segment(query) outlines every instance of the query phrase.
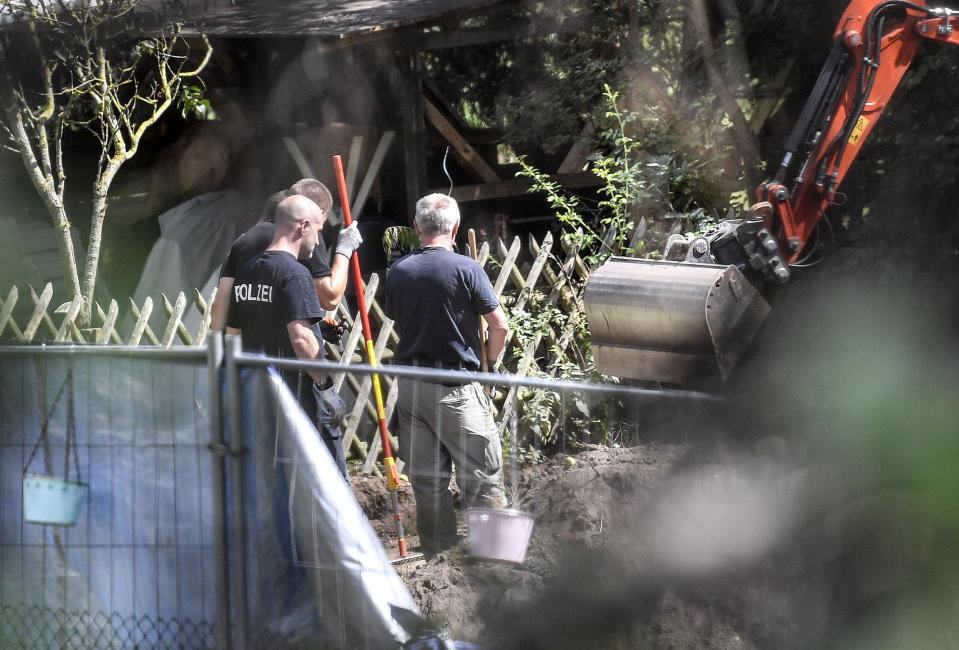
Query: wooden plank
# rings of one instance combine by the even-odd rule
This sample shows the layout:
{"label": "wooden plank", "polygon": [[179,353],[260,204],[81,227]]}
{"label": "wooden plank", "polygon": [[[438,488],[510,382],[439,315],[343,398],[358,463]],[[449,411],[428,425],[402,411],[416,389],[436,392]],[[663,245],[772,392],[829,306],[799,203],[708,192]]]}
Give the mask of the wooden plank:
{"label": "wooden plank", "polygon": [[[399,340],[398,335],[393,328],[393,321],[386,316],[381,306],[375,298],[367,302],[369,313],[381,327],[388,323],[390,327],[390,338],[391,344],[395,346]],[[370,275],[369,283],[373,283],[374,275],[379,283],[379,276],[374,273]],[[384,353],[386,358],[392,358],[392,349]]]}
{"label": "wooden plank", "polygon": [[[366,406],[377,428],[379,423],[378,409],[376,405],[376,396],[373,387],[372,375],[364,375],[351,416],[349,439],[343,441],[345,452],[356,437],[356,433],[360,421],[358,405]],[[380,361],[389,339],[389,331],[384,327],[378,336],[374,344],[374,358],[377,366],[381,366]],[[382,395],[384,384],[389,388],[385,376],[379,374],[378,379]],[[374,438],[379,438],[378,431]]]}
{"label": "wooden plank", "polygon": [[359,190],[354,197],[354,201],[351,207],[351,212],[355,217],[359,217],[366,202],[373,183],[378,175],[390,146],[396,135],[396,131],[387,131],[382,134],[375,150],[369,167]]}
{"label": "wooden plank", "polygon": [[[345,180],[347,188],[347,196],[354,196],[355,184],[360,162],[364,140],[364,136],[359,134],[352,135],[349,156],[347,162],[347,166]],[[353,209],[351,205],[351,214],[353,214]]]}
{"label": "wooden plank", "polygon": [[[532,179],[523,178],[471,185],[460,185],[455,188],[454,197],[459,203],[512,197],[526,194],[532,186]],[[556,174],[549,176],[550,180],[558,183],[566,189],[573,189],[587,187],[598,187],[602,182],[592,171],[572,174]],[[449,187],[432,189],[428,192],[446,193]]]}
{"label": "wooden plank", "polygon": [[567,154],[557,170],[557,174],[571,174],[584,172],[591,151],[590,144],[591,138],[595,132],[595,124],[590,120],[585,126],[570,148]]}
{"label": "wooden plank", "polygon": [[408,49],[407,82],[404,86],[403,116],[404,128],[403,138],[404,144],[404,163],[406,171],[406,192],[407,208],[410,213],[415,203],[424,193],[427,181],[425,142],[425,127],[422,86],[422,66],[420,50],[413,46]]}
{"label": "wooden plank", "polygon": [[[380,435],[376,435],[370,444],[367,457],[361,471],[365,474],[371,474],[382,475],[376,465],[382,446]],[[398,397],[398,392],[399,382],[393,381],[388,392],[385,409],[387,422],[391,422]],[[398,471],[402,472],[402,461],[397,458],[396,461]]]}
{"label": "wooden plank", "polygon": [[185,294],[181,291],[178,295],[175,305],[171,306],[165,294],[161,294],[163,301],[164,307],[168,314],[169,318],[166,329],[161,340],[161,345],[167,349],[171,346],[175,337],[179,334],[182,340],[188,345],[193,345],[193,340],[189,333],[182,324],[182,316],[186,307],[186,299]]}
{"label": "wooden plank", "polygon": [[521,250],[521,241],[519,237],[514,237],[510,248],[505,254],[499,274],[494,285],[494,291],[497,297],[500,298],[511,273],[515,267],[515,262]]}
{"label": "wooden plank", "polygon": [[[552,247],[552,234],[547,232],[526,277],[522,282],[519,296],[510,311],[519,311],[524,309],[531,295],[533,289],[545,265]],[[502,364],[510,344],[515,337],[515,332],[511,329],[507,334],[507,338],[502,350],[492,366],[494,369],[499,368]]]}
{"label": "wooden plank", "polygon": [[[523,290],[516,303],[515,309],[523,309],[528,301],[530,297],[532,290],[545,266],[552,249],[553,240],[551,232],[547,232],[537,250],[536,256],[524,281]],[[531,241],[535,241],[531,236]]]}
{"label": "wooden plank", "polygon": [[557,282],[555,282],[548,298],[548,302],[553,303],[557,302],[561,294],[563,288],[568,284],[572,273],[578,262],[582,266],[582,261],[577,257],[581,242],[575,240],[569,247],[566,260],[561,266],[562,273],[560,275]]}
{"label": "wooden plank", "polygon": [[494,170],[489,166],[456,128],[442,113],[433,101],[429,97],[423,96],[423,102],[424,112],[426,117],[452,147],[455,156],[467,169],[474,178],[489,183],[495,183],[501,180]]}
{"label": "wooden plank", "polygon": [[[514,286],[516,287],[519,292],[526,288],[525,280],[515,264],[510,264],[508,271],[508,278],[513,281]],[[499,253],[505,259],[508,257],[509,253],[506,249],[504,244],[501,239],[497,238],[496,242]],[[505,283],[503,283],[501,287],[505,288]],[[514,246],[516,239],[514,236]],[[499,284],[499,280],[498,278],[497,284]]]}
{"label": "wooden plank", "polygon": [[202,315],[200,325],[197,333],[194,339],[196,345],[202,344],[206,337],[208,332],[212,317],[212,305],[216,295],[217,289],[215,285],[211,291],[209,302],[205,300],[199,290],[194,289],[194,296],[196,304]]}
{"label": "wooden plank", "polygon": [[103,323],[100,328],[96,338],[96,343],[102,345],[109,344],[111,336],[115,336],[115,324],[119,311],[118,302],[114,298],[110,304],[108,313],[105,314],[99,304],[96,305],[98,313]]}
{"label": "wooden plank", "polygon": [[307,178],[314,178],[314,174],[310,165],[302,151],[293,137],[284,137],[282,140],[293,160],[302,177]]}
{"label": "wooden plank", "polygon": [[1,304],[0,311],[0,336],[5,328],[9,326],[16,339],[22,339],[23,334],[12,317],[12,313],[18,300],[18,290],[16,286],[12,286],[8,294],[7,300]]}
{"label": "wooden plank", "polygon": [[53,292],[52,283],[47,283],[38,297],[31,286],[31,297],[33,298],[35,305],[34,311],[25,328],[21,340],[24,341],[31,341],[35,335],[38,328],[44,316],[46,316],[46,310],[53,296]]}
{"label": "wooden plank", "polygon": [[63,320],[54,339],[55,342],[65,342],[71,330],[71,326],[79,313],[83,303],[82,296],[76,296],[69,305]]}
{"label": "wooden plank", "polygon": [[131,297],[130,301],[132,310],[137,320],[135,324],[129,341],[129,345],[135,346],[139,345],[142,337],[146,335],[153,345],[159,345],[159,343],[149,326],[148,321],[153,309],[153,302],[151,297],[147,296],[144,301],[142,311],[138,307]]}

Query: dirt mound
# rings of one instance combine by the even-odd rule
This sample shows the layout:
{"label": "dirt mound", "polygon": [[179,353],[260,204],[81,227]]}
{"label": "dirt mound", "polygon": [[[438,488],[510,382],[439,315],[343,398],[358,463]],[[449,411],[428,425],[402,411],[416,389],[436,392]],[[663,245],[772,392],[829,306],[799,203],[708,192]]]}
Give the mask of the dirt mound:
{"label": "dirt mound", "polygon": [[[631,448],[590,447],[573,456],[558,455],[549,463],[523,469],[516,478],[517,508],[533,516],[535,524],[524,563],[511,564],[470,557],[466,541],[429,561],[409,561],[395,565],[424,616],[455,640],[476,643],[485,648],[792,648],[841,645],[851,620],[873,626],[884,624],[880,606],[907,582],[918,556],[901,551],[911,547],[910,534],[918,524],[906,508],[897,508],[898,519],[891,523],[889,500],[851,498],[841,490],[842,470],[801,462],[802,453],[779,438],[732,439],[718,435],[711,441],[641,444]],[[383,479],[354,477],[354,489],[392,555],[397,556],[393,515]],[[418,551],[413,503],[408,487],[400,490],[407,523],[410,552]]]}
{"label": "dirt mound", "polygon": [[[691,603],[661,586],[661,579],[638,588],[635,579],[641,547],[635,528],[658,488],[690,451],[687,444],[649,444],[626,449],[593,446],[574,456],[559,455],[547,464],[523,469],[517,479],[517,508],[533,516],[535,524],[525,560],[521,565],[470,558],[466,541],[426,563],[421,560],[396,565],[423,614],[444,628],[453,639],[482,643],[486,647],[604,647],[610,640],[639,639],[663,647],[746,647],[738,638],[732,616],[720,616],[710,605]],[[395,555],[395,530],[389,498],[381,478],[354,477],[354,490],[390,551]],[[408,487],[399,492],[408,526],[410,551],[417,551],[413,506]],[[612,627],[607,623],[611,616],[618,620]]]}

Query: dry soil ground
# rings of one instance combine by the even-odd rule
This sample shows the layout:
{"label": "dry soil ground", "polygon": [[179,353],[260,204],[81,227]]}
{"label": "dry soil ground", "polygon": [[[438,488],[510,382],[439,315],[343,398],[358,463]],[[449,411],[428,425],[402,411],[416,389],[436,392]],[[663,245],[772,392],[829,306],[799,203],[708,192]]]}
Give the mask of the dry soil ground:
{"label": "dry soil ground", "polygon": [[[721,491],[726,496],[739,491],[737,485],[760,479],[734,463],[695,463],[688,443],[651,443],[629,448],[590,447],[570,458],[560,455],[547,464],[524,469],[519,480],[520,508],[536,520],[525,560],[521,565],[471,558],[466,543],[425,563],[421,559],[396,565],[423,613],[444,628],[452,639],[476,642],[488,648],[690,647],[713,648],[764,647],[777,640],[775,619],[780,603],[770,601],[769,585],[727,582],[726,554],[731,554],[737,573],[741,568],[734,549],[724,548],[716,558],[699,556],[708,541],[695,536],[709,531],[684,530],[684,518],[708,516],[709,505],[698,497]],[[354,477],[354,488],[389,550],[395,555],[394,522],[382,479]],[[409,531],[415,531],[415,515],[407,488],[400,493]],[[676,544],[692,545],[666,554],[656,551],[663,535],[677,535]],[[678,519],[656,505],[661,497],[680,509]],[[408,536],[412,553],[417,550],[416,533]],[[716,536],[732,533],[728,530],[718,530]],[[687,563],[686,552],[697,557]]]}
{"label": "dry soil ground", "polygon": [[[535,526],[524,563],[506,564],[471,558],[464,544],[431,560],[396,565],[423,614],[445,629],[452,639],[479,643],[485,648],[662,648],[959,647],[959,624],[955,624],[957,560],[954,472],[956,406],[955,341],[926,327],[938,310],[908,297],[910,284],[885,280],[871,307],[827,281],[814,286],[840,298],[834,306],[779,302],[755,346],[764,352],[744,361],[741,376],[725,392],[728,400],[706,414],[672,404],[664,418],[642,409],[637,417],[658,422],[630,448],[586,447],[522,471],[517,478],[517,507],[533,516]],[[382,479],[354,477],[354,490],[389,551],[396,549],[391,505]],[[411,552],[418,548],[412,499],[407,487],[401,491]]]}

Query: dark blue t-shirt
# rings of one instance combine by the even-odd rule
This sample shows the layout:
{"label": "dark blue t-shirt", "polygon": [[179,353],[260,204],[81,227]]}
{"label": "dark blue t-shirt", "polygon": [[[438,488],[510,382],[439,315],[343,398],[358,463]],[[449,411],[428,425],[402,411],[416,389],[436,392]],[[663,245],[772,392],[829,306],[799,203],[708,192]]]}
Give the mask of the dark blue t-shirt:
{"label": "dark blue t-shirt", "polygon": [[[227,258],[221,268],[220,277],[226,277],[235,278],[239,272],[252,258],[264,251],[271,245],[275,232],[275,221],[265,221],[255,225],[236,239],[232,245]],[[313,278],[322,278],[331,275],[331,270],[327,260],[327,249],[321,237],[318,244],[314,249],[311,258],[301,261],[309,270]]]}
{"label": "dark blue t-shirt", "polygon": [[431,359],[451,364],[462,363],[473,370],[480,367],[480,342],[478,317],[491,312],[500,304],[489,279],[482,267],[470,258],[439,247],[419,248],[393,263],[387,275],[385,314],[394,320],[399,339],[394,356],[399,363],[410,362],[415,359]]}
{"label": "dark blue t-shirt", "polygon": [[287,326],[290,322],[303,319],[311,323],[318,340],[322,341],[318,324],[324,313],[319,303],[311,274],[291,253],[267,250],[255,257],[244,266],[235,277],[230,302],[228,326],[241,329],[244,350],[263,352],[271,356],[294,358],[295,354],[290,341]]}

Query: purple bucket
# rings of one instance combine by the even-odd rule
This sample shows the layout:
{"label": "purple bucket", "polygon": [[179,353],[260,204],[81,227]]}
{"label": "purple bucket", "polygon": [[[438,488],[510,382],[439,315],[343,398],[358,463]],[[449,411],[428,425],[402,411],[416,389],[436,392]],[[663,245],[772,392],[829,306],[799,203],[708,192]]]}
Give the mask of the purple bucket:
{"label": "purple bucket", "polygon": [[517,563],[523,562],[533,527],[533,518],[517,510],[505,509],[476,508],[467,510],[467,518],[469,537],[469,552],[471,556]]}

